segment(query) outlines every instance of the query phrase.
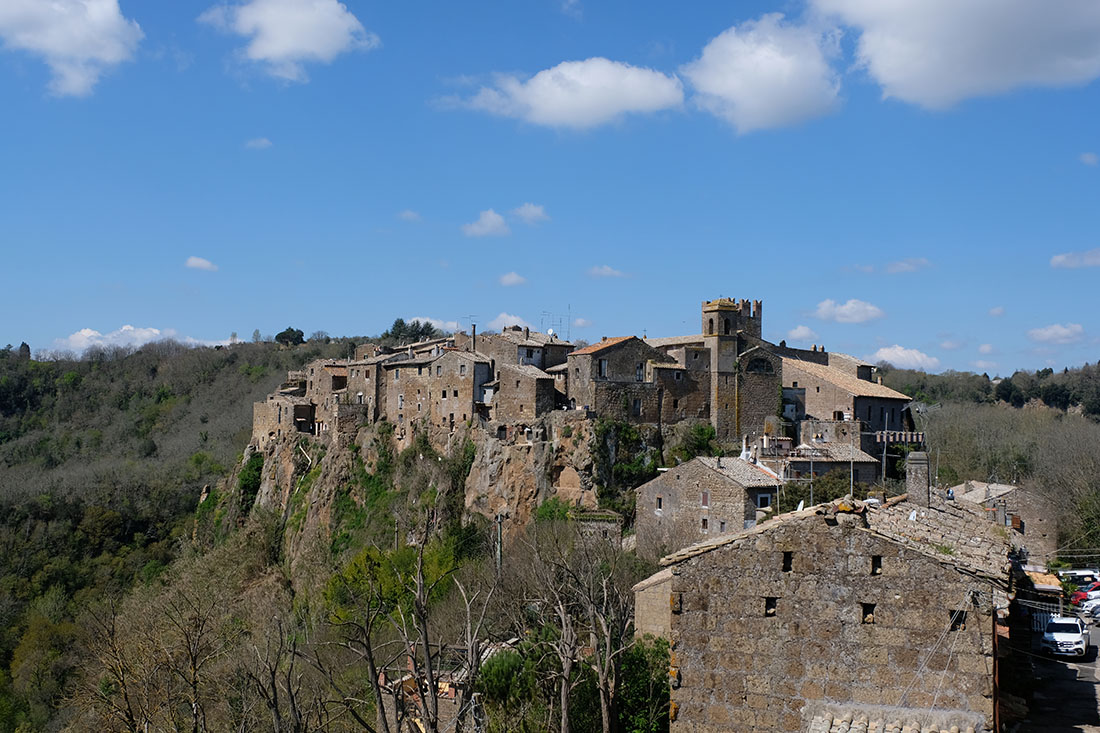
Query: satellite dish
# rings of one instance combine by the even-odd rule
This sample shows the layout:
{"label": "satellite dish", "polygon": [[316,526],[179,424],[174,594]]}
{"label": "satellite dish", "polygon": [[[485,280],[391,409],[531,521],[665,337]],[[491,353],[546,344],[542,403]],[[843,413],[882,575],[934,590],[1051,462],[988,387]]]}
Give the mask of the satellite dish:
{"label": "satellite dish", "polygon": [[547,334],[552,336],[554,334],[554,330],[552,328],[547,330]]}
{"label": "satellite dish", "polygon": [[801,500],[803,501],[800,501],[797,507],[796,511],[802,511],[804,508],[805,504],[805,500]]}

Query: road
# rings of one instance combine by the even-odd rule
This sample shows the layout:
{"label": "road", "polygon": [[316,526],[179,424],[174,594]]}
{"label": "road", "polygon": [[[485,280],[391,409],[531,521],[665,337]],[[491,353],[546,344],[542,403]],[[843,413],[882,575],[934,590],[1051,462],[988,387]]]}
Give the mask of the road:
{"label": "road", "polygon": [[[1078,661],[1071,658],[1035,658],[1036,686],[1029,716],[1018,729],[1018,733],[1100,733],[1100,679],[1098,675],[1098,663],[1094,652],[1086,661]],[[1091,643],[1095,649],[1100,639],[1100,628],[1093,626],[1090,630]]]}

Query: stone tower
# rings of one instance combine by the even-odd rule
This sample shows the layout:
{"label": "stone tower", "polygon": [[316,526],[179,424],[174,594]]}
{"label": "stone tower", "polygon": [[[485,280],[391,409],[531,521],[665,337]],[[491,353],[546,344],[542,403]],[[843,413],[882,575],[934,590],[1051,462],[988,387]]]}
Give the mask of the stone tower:
{"label": "stone tower", "polygon": [[739,443],[743,435],[741,416],[739,387],[740,383],[738,357],[748,345],[748,338],[761,339],[762,302],[722,298],[702,302],[702,330],[704,341],[710,352],[710,383],[709,388],[710,418],[719,441],[726,443]]}

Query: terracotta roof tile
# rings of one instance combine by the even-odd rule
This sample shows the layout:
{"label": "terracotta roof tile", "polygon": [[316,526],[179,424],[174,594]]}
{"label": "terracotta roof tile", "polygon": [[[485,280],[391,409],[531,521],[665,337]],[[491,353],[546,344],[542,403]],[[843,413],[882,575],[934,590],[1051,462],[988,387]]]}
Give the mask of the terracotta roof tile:
{"label": "terracotta roof tile", "polygon": [[569,356],[593,354],[608,348],[618,345],[635,338],[634,336],[625,336],[601,340],[600,342],[571,352]]}
{"label": "terracotta roof tile", "polygon": [[[839,369],[791,357],[783,357],[784,371],[789,367],[801,370],[811,376],[833,384],[854,396],[873,397],[904,400],[909,401],[910,397],[887,387],[871,381],[860,379]],[[786,373],[784,375],[784,382],[788,381]]]}

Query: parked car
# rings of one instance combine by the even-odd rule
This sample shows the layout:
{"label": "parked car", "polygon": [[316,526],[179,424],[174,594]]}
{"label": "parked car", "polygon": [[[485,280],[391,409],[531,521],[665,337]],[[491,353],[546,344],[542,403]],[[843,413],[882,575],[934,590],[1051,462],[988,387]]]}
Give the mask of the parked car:
{"label": "parked car", "polygon": [[1070,598],[1070,602],[1076,604],[1089,600],[1100,598],[1100,580],[1089,584],[1083,588],[1071,594]]}
{"label": "parked car", "polygon": [[1040,642],[1040,651],[1052,654],[1069,655],[1084,657],[1088,655],[1090,648],[1090,642],[1088,630],[1083,621],[1075,617],[1056,616],[1051,618],[1048,622]]}

